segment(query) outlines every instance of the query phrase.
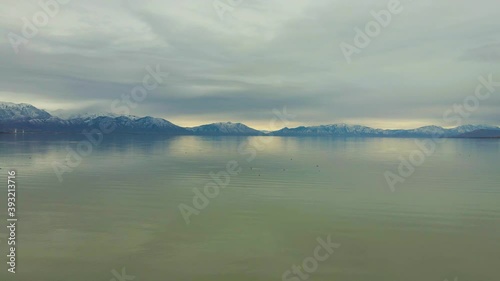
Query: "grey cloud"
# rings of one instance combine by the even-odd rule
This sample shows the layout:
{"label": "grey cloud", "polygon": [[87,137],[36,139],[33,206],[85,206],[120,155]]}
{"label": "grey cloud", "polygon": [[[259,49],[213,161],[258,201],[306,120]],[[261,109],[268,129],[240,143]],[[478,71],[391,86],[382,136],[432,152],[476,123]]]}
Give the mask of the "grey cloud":
{"label": "grey cloud", "polygon": [[[478,76],[491,73],[500,81],[497,9],[500,5],[497,0],[469,1],[401,1],[404,8],[369,46],[347,64],[339,47],[340,42],[352,42],[356,27],[363,28],[366,23],[372,20],[371,11],[378,11],[388,5],[386,0],[341,1],[337,0],[301,1],[282,0],[258,1],[246,0],[232,12],[226,21],[221,21],[212,6],[212,1],[169,1],[151,0],[103,1],[92,0],[84,2],[70,1],[16,56],[5,35],[0,39],[0,100],[31,103],[54,111],[70,103],[72,110],[107,111],[111,101],[128,92],[143,79],[145,66],[158,64],[172,75],[131,114],[160,116],[178,123],[204,123],[208,121],[240,121],[251,125],[265,122],[273,108],[287,105],[301,123],[310,124],[341,122],[379,120],[376,124],[385,124],[389,127],[403,119],[443,125],[441,116],[445,110],[474,92]],[[495,94],[475,112],[470,122],[498,124],[497,114],[500,98]],[[6,35],[10,31],[20,32],[22,26],[18,17],[10,16],[0,20],[0,30]],[[26,9],[28,1],[7,1],[0,4],[2,11],[16,7],[28,17],[37,6]]]}

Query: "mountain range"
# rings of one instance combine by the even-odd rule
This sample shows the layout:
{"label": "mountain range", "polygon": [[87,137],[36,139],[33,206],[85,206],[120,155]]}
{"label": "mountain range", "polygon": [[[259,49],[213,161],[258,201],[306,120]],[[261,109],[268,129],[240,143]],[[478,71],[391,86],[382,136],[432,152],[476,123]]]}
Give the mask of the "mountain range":
{"label": "mountain range", "polygon": [[359,125],[339,124],[290,128],[285,128],[271,132],[264,132],[249,127],[243,124],[230,122],[209,124],[190,128],[181,127],[161,118],[150,117],[124,116],[113,114],[86,114],[66,116],[55,116],[45,111],[28,104],[19,104],[0,102],[0,133],[33,133],[37,132],[54,133],[78,133],[91,128],[99,128],[100,124],[113,124],[115,133],[121,133],[185,135],[228,136],[234,135],[245,136],[271,135],[276,136],[317,136],[340,137],[413,137],[417,138],[430,137],[496,138],[500,136],[500,128],[496,126],[480,125],[466,125],[453,128],[445,128],[437,126],[427,126],[415,129],[405,129],[394,130],[376,129]]}

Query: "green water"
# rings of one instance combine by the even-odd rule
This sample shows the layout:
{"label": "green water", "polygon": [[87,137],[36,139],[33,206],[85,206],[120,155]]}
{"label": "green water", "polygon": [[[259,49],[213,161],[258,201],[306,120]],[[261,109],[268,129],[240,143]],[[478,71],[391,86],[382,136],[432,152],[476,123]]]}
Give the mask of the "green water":
{"label": "green water", "polygon": [[[122,268],[137,281],[181,280],[282,280],[283,273],[312,256],[320,238],[331,236],[331,240],[342,245],[308,276],[308,280],[431,281],[458,280],[463,281],[498,280],[500,259],[500,140],[447,140],[409,178],[392,193],[384,177],[386,171],[396,171],[400,155],[406,157],[417,148],[413,139],[369,139],[289,138],[270,137],[263,143],[262,137],[175,137],[109,136],[71,172],[65,173],[60,183],[51,165],[55,161],[64,162],[68,145],[74,149],[83,136],[0,136],[1,225],[6,225],[6,183],[8,168],[15,168],[18,174],[17,274],[7,273],[7,232],[4,226],[0,227],[1,280],[52,281],[111,281]],[[241,167],[241,173],[230,176],[230,183],[196,215],[192,215],[188,226],[179,210],[179,204],[193,205],[193,188],[201,189],[212,180],[208,173],[224,171],[229,160]],[[260,144],[253,160],[238,151],[249,141]]]}

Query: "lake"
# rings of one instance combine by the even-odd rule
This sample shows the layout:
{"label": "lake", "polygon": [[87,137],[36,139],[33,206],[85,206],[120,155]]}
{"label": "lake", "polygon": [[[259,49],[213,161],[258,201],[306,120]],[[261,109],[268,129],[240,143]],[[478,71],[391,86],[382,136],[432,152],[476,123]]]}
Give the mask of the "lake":
{"label": "lake", "polygon": [[[388,171],[397,171],[401,156],[407,158],[417,147],[414,139],[368,138],[343,138],[144,136],[122,135],[107,136],[73,167],[63,174],[60,181],[53,168],[54,161],[67,165],[68,147],[75,150],[84,137],[77,135],[1,135],[0,139],[1,223],[6,226],[7,173],[11,167],[17,171],[17,274],[6,272],[7,228],[0,227],[0,253],[4,262],[0,280],[83,281],[122,281],[116,276],[126,272],[126,280],[147,281],[170,280],[260,280],[307,280],[432,281],[457,280],[464,281],[497,281],[500,260],[500,140],[450,139],[439,145],[414,172],[392,191],[383,175]],[[322,245],[329,239],[337,245],[331,253]],[[210,198],[200,195],[208,184],[211,188]],[[216,189],[213,174],[226,184]],[[321,260],[317,259],[316,249],[321,249]]]}

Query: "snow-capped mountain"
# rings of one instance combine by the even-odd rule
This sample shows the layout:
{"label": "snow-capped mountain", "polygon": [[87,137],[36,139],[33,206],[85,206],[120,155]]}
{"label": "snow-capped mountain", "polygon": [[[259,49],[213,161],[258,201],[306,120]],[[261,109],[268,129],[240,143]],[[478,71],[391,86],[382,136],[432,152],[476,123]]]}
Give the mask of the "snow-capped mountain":
{"label": "snow-capped mountain", "polygon": [[48,112],[39,109],[31,105],[22,103],[21,104],[17,104],[5,102],[0,102],[0,120],[8,121],[9,120],[17,120],[40,119],[48,119],[52,117]]}
{"label": "snow-capped mountain", "polygon": [[221,123],[216,123],[199,126],[198,127],[188,128],[188,130],[197,135],[262,135],[262,132],[251,128],[243,124],[239,123],[225,122],[226,123],[220,122]]}
{"label": "snow-capped mountain", "polygon": [[87,127],[98,127],[102,124],[110,124],[115,128],[114,132],[133,133],[160,133],[183,134],[189,133],[187,130],[166,120],[158,118],[148,117],[122,116],[113,117],[109,116],[99,116],[95,117],[78,118],[69,120],[69,121],[84,128]]}
{"label": "snow-capped mountain", "polygon": [[[115,118],[121,116],[113,113],[83,113],[75,114],[67,113],[59,111],[55,111],[57,112],[53,112],[53,116],[59,117],[59,118],[67,120],[76,119],[93,119],[99,117],[110,117]],[[136,116],[126,116],[132,118]]]}
{"label": "snow-capped mountain", "polygon": [[451,129],[448,130],[448,135],[451,135],[454,136],[469,133],[480,130],[497,130],[500,128],[495,126],[481,125],[464,125],[462,126],[461,126]]}
{"label": "snow-capped mountain", "polygon": [[108,117],[115,118],[123,116],[127,117],[134,120],[136,119],[140,119],[141,117],[136,116],[132,115],[121,115],[113,113],[107,112],[100,112],[96,113],[84,112],[76,113],[69,111],[58,109],[60,110],[51,111],[52,116],[57,117],[61,119],[67,120],[80,119],[86,120],[90,119],[94,119],[100,117]]}
{"label": "snow-capped mountain", "polygon": [[306,127],[303,126],[295,128],[286,128],[270,133],[270,134],[278,136],[325,136],[348,137],[429,137],[455,137],[465,133],[472,132],[478,130],[490,129],[493,130],[499,129],[499,127],[483,125],[467,125],[449,129],[437,126],[427,126],[419,128],[406,130],[402,129],[396,130],[385,130],[356,125],[338,124],[326,125]]}
{"label": "snow-capped mountain", "polygon": [[461,134],[455,137],[462,138],[500,138],[500,128],[496,128],[498,129],[481,129],[466,133]]}
{"label": "snow-capped mountain", "polygon": [[384,130],[383,134],[387,136],[400,137],[441,137],[445,136],[447,131],[443,128],[438,126],[425,126],[420,128],[405,130]]}
{"label": "snow-capped mountain", "polygon": [[270,133],[270,134],[278,136],[382,136],[382,130],[378,129],[374,129],[369,127],[357,125],[337,124],[331,125],[324,125],[307,127],[303,126],[295,128],[284,128],[280,130]]}
{"label": "snow-capped mountain", "polygon": [[30,105],[24,104],[0,103],[0,132],[11,132],[23,130],[27,132],[73,132],[77,133],[90,128],[99,128],[101,124],[109,124],[114,127],[114,132],[131,133],[156,133],[179,134],[189,134],[189,131],[170,122],[163,119],[150,117],[122,116],[111,114],[83,114],[65,118],[53,116],[47,112],[36,108]]}
{"label": "snow-capped mountain", "polygon": [[[99,128],[103,123],[114,127],[114,132],[121,133],[155,133],[181,135],[210,135],[243,136],[271,135],[278,136],[321,136],[344,137],[464,137],[487,135],[496,135],[500,128],[495,126],[479,125],[466,125],[448,129],[437,126],[427,126],[414,129],[386,130],[357,125],[339,124],[291,128],[284,128],[277,131],[265,133],[251,128],[243,124],[230,122],[209,124],[191,128],[183,128],[163,119],[151,117],[123,116],[110,113],[104,113],[94,114],[88,113],[69,116],[54,116],[47,112],[28,104],[19,104],[0,102],[0,133],[11,133],[16,131],[37,132],[63,132],[80,133],[84,130],[92,128]],[[64,113],[63,109],[57,113]]]}

